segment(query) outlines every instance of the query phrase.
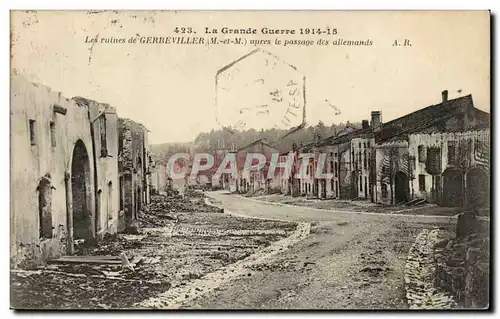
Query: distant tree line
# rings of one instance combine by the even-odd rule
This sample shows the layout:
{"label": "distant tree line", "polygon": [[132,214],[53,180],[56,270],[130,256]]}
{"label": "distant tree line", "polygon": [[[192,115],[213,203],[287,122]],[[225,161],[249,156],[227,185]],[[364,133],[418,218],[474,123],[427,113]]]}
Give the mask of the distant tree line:
{"label": "distant tree line", "polygon": [[223,128],[206,132],[199,133],[193,142],[185,143],[165,143],[152,145],[151,148],[153,155],[157,162],[166,162],[172,154],[179,153],[207,152],[211,153],[219,150],[234,151],[251,143],[259,139],[263,139],[276,148],[282,151],[290,150],[294,141],[298,144],[307,144],[313,141],[315,137],[324,138],[339,134],[348,127],[360,128],[362,123],[352,123],[348,122],[339,124],[326,125],[320,120],[317,125],[304,128],[282,138],[288,131],[279,129],[259,130],[252,129],[241,131],[235,131]]}

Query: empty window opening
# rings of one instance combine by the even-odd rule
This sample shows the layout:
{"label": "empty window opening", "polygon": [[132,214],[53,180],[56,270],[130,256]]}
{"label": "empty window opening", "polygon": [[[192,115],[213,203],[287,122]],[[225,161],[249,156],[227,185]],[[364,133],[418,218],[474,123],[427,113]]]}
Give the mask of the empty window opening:
{"label": "empty window opening", "polygon": [[38,198],[39,220],[39,227],[40,232],[39,237],[42,238],[52,238],[52,188],[49,177],[45,176],[40,182],[37,188],[38,192]]}
{"label": "empty window opening", "polygon": [[99,129],[100,135],[101,153],[101,157],[107,157],[108,155],[107,143],[106,124],[106,119],[105,115],[102,115],[99,119]]}
{"label": "empty window opening", "polygon": [[36,136],[35,125],[36,121],[34,120],[29,120],[30,139],[31,146],[32,145],[36,145]]}
{"label": "empty window opening", "polygon": [[56,136],[55,127],[55,123],[51,121],[49,125],[50,129],[51,145],[52,147],[56,147]]}
{"label": "empty window opening", "polygon": [[426,190],[425,183],[425,175],[421,174],[420,176],[419,174],[419,189],[420,191],[424,191]]}
{"label": "empty window opening", "polygon": [[388,197],[388,191],[387,184],[383,183],[382,182],[381,189],[381,194],[383,199],[384,197],[384,199]]}
{"label": "empty window opening", "polygon": [[424,163],[426,162],[426,158],[425,149],[423,145],[419,145],[418,148],[418,155],[419,163]]}

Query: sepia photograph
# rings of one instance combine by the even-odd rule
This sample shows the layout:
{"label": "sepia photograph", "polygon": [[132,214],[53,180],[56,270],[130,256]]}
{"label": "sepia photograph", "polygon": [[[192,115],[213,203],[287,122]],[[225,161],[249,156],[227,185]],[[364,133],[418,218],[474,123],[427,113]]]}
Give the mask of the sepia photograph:
{"label": "sepia photograph", "polygon": [[491,176],[491,13],[487,11],[320,11],[10,10],[10,308],[16,310],[228,310],[472,310],[491,310],[490,230]]}

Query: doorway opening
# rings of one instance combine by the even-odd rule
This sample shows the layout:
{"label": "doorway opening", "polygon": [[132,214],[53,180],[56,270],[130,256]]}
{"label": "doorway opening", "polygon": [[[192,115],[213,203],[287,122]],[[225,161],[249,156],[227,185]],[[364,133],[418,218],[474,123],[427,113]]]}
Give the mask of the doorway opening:
{"label": "doorway opening", "polygon": [[74,147],[71,168],[72,200],[73,214],[73,229],[74,239],[88,239],[92,236],[91,207],[90,167],[89,157],[84,143],[80,140],[78,140]]}
{"label": "doorway opening", "polygon": [[442,206],[451,207],[461,207],[463,204],[463,175],[461,171],[454,169],[446,169],[443,174],[443,179],[442,202]]}
{"label": "doorway opening", "polygon": [[403,202],[408,202],[409,198],[409,179],[407,175],[403,172],[400,171],[395,174],[395,200],[396,204],[405,203]]}

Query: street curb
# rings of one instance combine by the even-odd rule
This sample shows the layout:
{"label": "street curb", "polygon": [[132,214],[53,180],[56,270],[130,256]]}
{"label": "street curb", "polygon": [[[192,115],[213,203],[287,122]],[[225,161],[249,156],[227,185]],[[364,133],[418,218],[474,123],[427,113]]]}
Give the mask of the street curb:
{"label": "street curb", "polygon": [[[193,280],[182,286],[174,287],[157,296],[145,300],[134,305],[134,309],[179,309],[187,303],[216,289],[223,284],[240,277],[251,274],[251,266],[261,264],[271,257],[285,251],[298,242],[304,239],[310,234],[311,224],[306,222],[298,222],[295,231],[289,236],[278,241],[272,243],[268,246],[245,258],[211,273],[209,273],[198,279]],[[216,207],[216,205],[211,203],[209,199],[205,197],[205,204]],[[255,217],[234,214],[239,216],[251,219]],[[270,218],[258,218],[256,219],[274,220]]]}
{"label": "street curb", "polygon": [[449,219],[450,221],[458,218],[458,214],[450,216],[436,215],[426,215],[404,214],[396,213],[408,210],[403,210],[397,211],[394,213],[385,213],[365,212],[361,212],[333,210],[316,208],[312,207],[289,204],[279,203],[266,201],[253,198],[250,198],[239,195],[231,195],[250,201],[257,202],[263,204],[275,205],[276,206],[292,208],[304,208],[315,211],[320,212],[325,212],[345,214],[371,215],[374,216],[394,216],[415,217],[438,218]]}

